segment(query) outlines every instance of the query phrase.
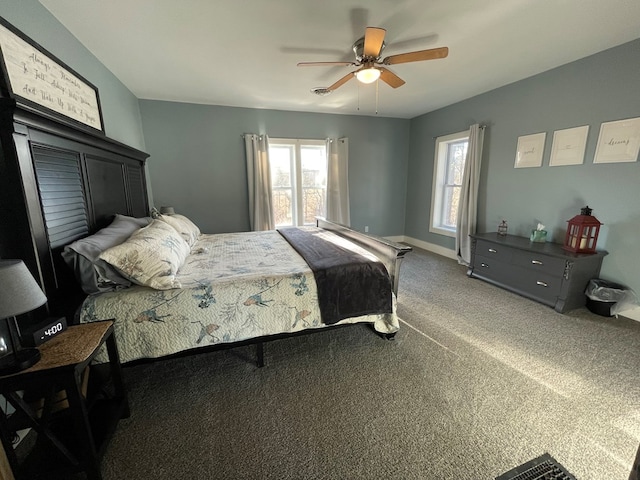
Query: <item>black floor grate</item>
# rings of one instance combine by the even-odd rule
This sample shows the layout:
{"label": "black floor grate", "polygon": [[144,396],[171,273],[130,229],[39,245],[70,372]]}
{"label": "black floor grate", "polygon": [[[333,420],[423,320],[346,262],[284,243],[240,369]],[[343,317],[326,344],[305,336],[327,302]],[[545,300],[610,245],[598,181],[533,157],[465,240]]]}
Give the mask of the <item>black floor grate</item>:
{"label": "black floor grate", "polygon": [[566,469],[547,453],[541,456],[527,462],[495,478],[495,480],[577,480],[574,476],[569,473]]}

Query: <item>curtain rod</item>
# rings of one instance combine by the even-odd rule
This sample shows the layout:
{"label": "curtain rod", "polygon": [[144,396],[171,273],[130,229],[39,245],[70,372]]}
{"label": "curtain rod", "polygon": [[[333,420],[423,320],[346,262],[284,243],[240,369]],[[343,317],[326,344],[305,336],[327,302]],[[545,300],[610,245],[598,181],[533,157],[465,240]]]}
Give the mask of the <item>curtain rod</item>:
{"label": "curtain rod", "polygon": [[[433,137],[433,139],[436,139],[440,137],[450,135],[459,132],[450,132],[452,133],[445,134],[441,134]],[[480,125],[479,128],[484,129],[488,126],[486,125]]]}
{"label": "curtain rod", "polygon": [[[241,134],[240,137],[244,139],[246,135],[260,137],[263,135],[257,134]],[[332,138],[325,138],[321,139],[313,139],[316,140],[323,140],[328,141],[332,143],[335,140]],[[341,139],[340,137],[339,140]]]}

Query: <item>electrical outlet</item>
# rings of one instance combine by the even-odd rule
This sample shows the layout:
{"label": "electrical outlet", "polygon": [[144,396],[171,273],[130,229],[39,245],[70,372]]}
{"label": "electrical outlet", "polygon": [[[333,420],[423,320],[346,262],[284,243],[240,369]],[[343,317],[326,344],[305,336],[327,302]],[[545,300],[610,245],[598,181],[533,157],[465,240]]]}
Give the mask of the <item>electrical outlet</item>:
{"label": "electrical outlet", "polygon": [[364,232],[367,233],[369,232],[369,226],[365,226],[364,228]]}

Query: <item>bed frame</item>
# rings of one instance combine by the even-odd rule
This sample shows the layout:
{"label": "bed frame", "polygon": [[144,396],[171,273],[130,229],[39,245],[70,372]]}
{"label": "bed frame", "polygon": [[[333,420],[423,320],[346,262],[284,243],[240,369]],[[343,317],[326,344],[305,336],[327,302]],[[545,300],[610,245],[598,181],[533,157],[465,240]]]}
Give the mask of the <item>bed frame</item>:
{"label": "bed frame", "polygon": [[[99,132],[93,133],[6,97],[0,99],[0,217],[0,258],[21,258],[41,285],[48,299],[47,305],[29,315],[23,320],[34,325],[47,316],[65,316],[71,323],[78,307],[85,298],[71,271],[62,260],[61,253],[65,245],[93,233],[109,224],[115,214],[140,217],[149,215],[145,170],[147,154],[108,138]],[[377,255],[385,264],[390,274],[394,291],[397,296],[400,267],[404,255],[411,251],[411,247],[361,233],[339,224],[318,217],[317,225],[349,239]],[[287,336],[283,334],[244,342],[256,344],[259,365],[263,365],[263,342]]]}
{"label": "bed frame", "polygon": [[332,222],[320,217],[316,217],[317,226],[331,231],[356,243],[377,256],[384,263],[391,278],[394,293],[397,297],[398,292],[400,269],[404,256],[412,250],[412,247],[388,240],[384,238],[359,232],[339,223]]}
{"label": "bed frame", "polygon": [[92,133],[4,96],[0,100],[0,258],[18,258],[23,260],[42,288],[48,299],[47,305],[32,314],[26,321],[36,323],[47,315],[64,315],[71,320],[74,311],[84,297],[71,271],[64,263],[60,254],[64,246],[79,238],[92,234],[110,223],[116,213],[139,217],[149,215],[145,173],[145,162],[147,154],[108,138],[99,132]]}

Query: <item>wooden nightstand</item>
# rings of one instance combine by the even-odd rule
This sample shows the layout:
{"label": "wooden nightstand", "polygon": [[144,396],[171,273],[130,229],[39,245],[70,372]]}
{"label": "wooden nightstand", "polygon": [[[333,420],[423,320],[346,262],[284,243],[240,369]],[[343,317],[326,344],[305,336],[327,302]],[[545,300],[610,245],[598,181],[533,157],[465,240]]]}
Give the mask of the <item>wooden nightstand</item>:
{"label": "wooden nightstand", "polygon": [[[71,326],[48,342],[40,346],[41,360],[33,366],[16,374],[0,377],[0,392],[17,411],[8,419],[4,411],[0,412],[0,436],[11,467],[16,479],[30,479],[48,475],[59,469],[68,472],[85,471],[88,479],[101,479],[100,460],[120,418],[129,417],[129,406],[122,379],[121,367],[111,320]],[[104,343],[108,351],[110,376],[108,388],[100,389],[84,398],[82,381],[83,374]],[[36,444],[24,461],[20,462],[11,444],[11,433],[16,430],[17,422],[21,422],[19,428],[26,426],[33,428],[38,434]],[[43,408],[37,412],[17,394],[18,390],[27,392],[33,388],[48,391]],[[55,396],[62,389],[66,391],[68,407],[53,413],[51,405]]]}

